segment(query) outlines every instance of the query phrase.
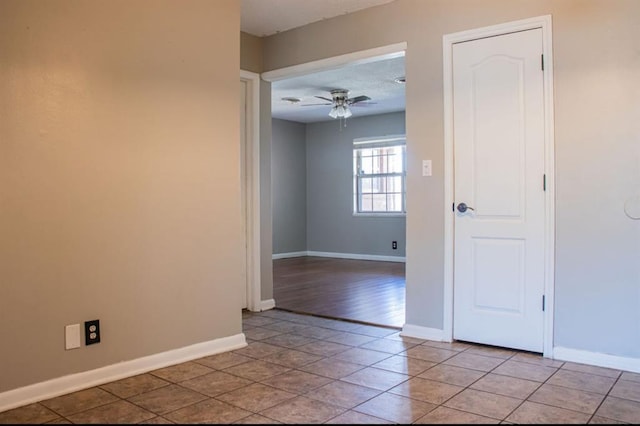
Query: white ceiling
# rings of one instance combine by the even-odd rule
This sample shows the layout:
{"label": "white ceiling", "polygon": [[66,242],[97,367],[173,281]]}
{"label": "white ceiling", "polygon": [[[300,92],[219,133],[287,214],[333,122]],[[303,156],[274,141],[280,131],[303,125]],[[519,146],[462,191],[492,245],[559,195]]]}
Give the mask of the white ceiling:
{"label": "white ceiling", "polygon": [[[394,79],[405,76],[404,56],[395,58],[350,65],[339,68],[272,82],[272,117],[287,120],[305,123],[334,120],[328,116],[330,105],[306,106],[310,104],[321,104],[326,102],[314,96],[331,98],[330,91],[334,89],[348,89],[350,97],[365,95],[371,98],[369,102],[356,104],[351,107],[353,118],[361,116],[401,111],[405,110],[405,84],[397,84]],[[241,31],[258,36],[266,36],[322,20],[363,9],[389,3],[395,0],[242,0]],[[283,96],[301,99],[299,103],[293,104],[282,100]]]}

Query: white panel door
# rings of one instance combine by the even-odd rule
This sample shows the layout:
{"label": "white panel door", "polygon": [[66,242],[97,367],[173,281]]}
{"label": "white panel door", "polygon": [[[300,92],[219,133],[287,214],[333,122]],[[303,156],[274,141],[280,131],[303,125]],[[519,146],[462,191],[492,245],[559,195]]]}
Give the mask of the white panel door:
{"label": "white panel door", "polygon": [[538,352],[543,350],[544,239],[545,202],[543,184],[544,170],[544,102],[542,60],[542,29],[524,31],[458,43],[453,46],[454,184],[454,309],[453,330],[455,339]]}

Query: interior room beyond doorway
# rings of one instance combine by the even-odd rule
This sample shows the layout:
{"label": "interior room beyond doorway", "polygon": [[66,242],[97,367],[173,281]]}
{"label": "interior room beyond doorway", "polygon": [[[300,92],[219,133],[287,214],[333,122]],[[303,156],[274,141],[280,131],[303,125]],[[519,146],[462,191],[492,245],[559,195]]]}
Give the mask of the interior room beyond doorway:
{"label": "interior room beyond doorway", "polygon": [[328,258],[309,256],[273,260],[274,294],[277,308],[294,312],[311,314],[319,316],[349,320],[370,324],[401,328],[405,320],[405,263],[396,262]]}

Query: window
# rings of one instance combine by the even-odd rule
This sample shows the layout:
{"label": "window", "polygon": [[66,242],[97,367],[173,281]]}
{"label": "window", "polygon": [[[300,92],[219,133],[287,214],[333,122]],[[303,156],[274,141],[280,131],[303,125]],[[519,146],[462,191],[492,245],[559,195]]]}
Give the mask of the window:
{"label": "window", "polygon": [[406,144],[404,135],[375,138],[365,138],[355,139],[353,149],[354,179],[354,214],[406,214],[405,197],[406,159]]}

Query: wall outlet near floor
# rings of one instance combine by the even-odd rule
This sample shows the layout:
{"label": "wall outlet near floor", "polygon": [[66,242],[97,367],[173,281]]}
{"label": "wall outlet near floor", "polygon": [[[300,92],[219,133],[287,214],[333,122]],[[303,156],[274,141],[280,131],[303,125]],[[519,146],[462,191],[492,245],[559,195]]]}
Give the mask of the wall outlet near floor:
{"label": "wall outlet near floor", "polygon": [[393,250],[397,249],[397,241],[392,241],[392,249],[395,249]]}
{"label": "wall outlet near floor", "polygon": [[85,345],[89,345],[101,342],[100,341],[100,329],[99,320],[94,320],[90,321],[87,321],[84,323],[85,327]]}

